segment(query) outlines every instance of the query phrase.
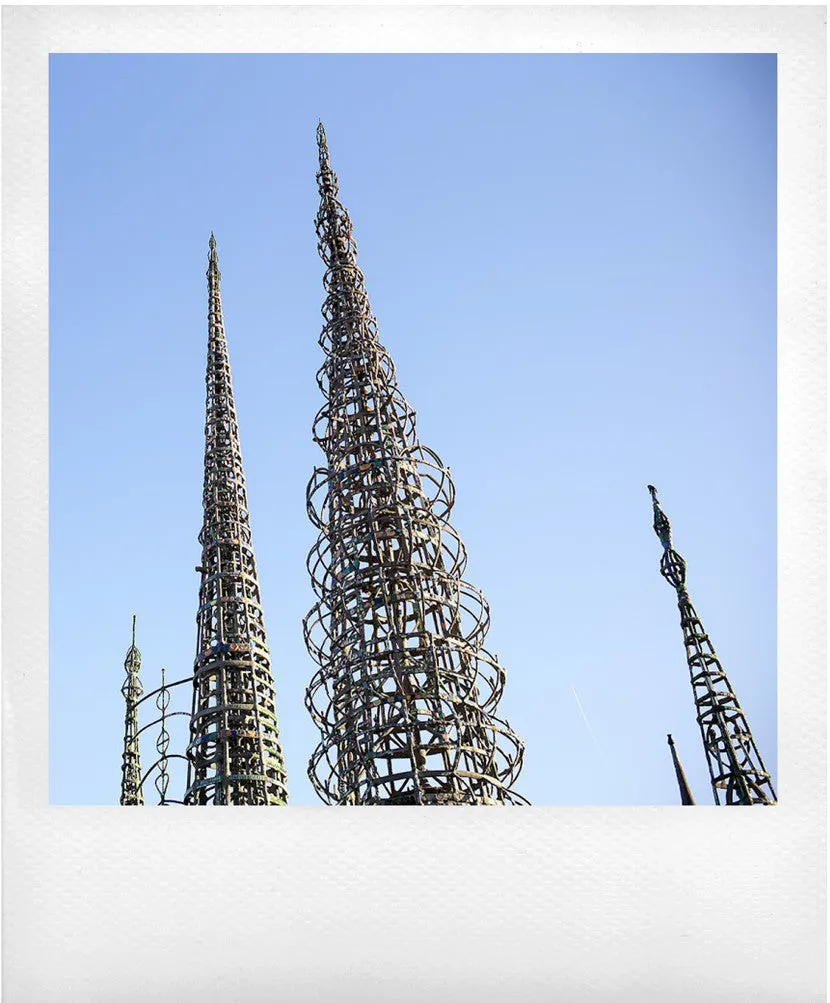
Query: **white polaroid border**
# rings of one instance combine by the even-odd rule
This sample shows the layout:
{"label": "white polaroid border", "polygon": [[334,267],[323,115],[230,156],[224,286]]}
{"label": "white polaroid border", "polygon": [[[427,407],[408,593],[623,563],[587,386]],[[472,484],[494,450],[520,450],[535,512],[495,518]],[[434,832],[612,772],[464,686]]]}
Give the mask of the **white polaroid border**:
{"label": "white polaroid border", "polygon": [[[649,7],[235,6],[19,7],[3,8],[3,672],[4,998],[8,1003],[253,1000],[468,1001],[804,1001],[824,998],[826,465],[825,7]],[[48,806],[48,406],[48,53],[50,52],[778,52],[779,85],[779,633],[780,805],[756,812],[672,808],[527,808],[499,811],[337,810],[321,807],[275,812],[142,812]]]}

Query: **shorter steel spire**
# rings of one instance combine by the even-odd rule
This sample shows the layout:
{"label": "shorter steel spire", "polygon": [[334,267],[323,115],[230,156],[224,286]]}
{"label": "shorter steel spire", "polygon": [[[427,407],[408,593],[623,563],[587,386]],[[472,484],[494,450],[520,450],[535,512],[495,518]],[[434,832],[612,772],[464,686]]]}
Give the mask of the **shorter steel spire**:
{"label": "shorter steel spire", "polygon": [[144,805],[144,799],[141,783],[141,773],[138,734],[137,703],[143,693],[143,687],[139,675],[141,664],[141,655],[135,644],[136,616],[133,614],[131,645],[127,651],[124,663],[126,677],[122,685],[121,692],[126,702],[124,743],[122,763],[121,805]]}
{"label": "shorter steel spire", "polygon": [[670,748],[680,793],[681,805],[696,805],[690,789],[685,773],[677,755],[674,742],[671,734],[668,734],[668,744]]}
{"label": "shorter steel spire", "polygon": [[771,780],[755,743],[745,716],[708,636],[693,606],[686,588],[686,563],[672,547],[670,522],[659,506],[656,487],[648,485],[654,512],[654,529],[664,549],[660,564],[661,573],[676,591],[697,715],[713,789],[715,803],[720,804],[722,795],[726,805],[770,805],[778,802]]}

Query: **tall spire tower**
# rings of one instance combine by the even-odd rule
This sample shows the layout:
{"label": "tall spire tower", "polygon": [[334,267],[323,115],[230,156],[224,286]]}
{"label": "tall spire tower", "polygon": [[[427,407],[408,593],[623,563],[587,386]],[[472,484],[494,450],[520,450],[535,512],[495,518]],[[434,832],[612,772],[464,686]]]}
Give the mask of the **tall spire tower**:
{"label": "tall spire tower", "polygon": [[199,541],[202,546],[200,600],[197,622],[198,627],[186,803],[193,805],[286,805],[286,779],[275,709],[275,696],[255,562],[220,292],[220,275],[214,235],[210,234],[208,278],[209,297],[208,344],[203,507],[204,519]]}
{"label": "tall spire tower", "polygon": [[654,528],[664,550],[660,565],[661,574],[676,590],[680,615],[697,714],[716,804],[736,805],[777,804],[776,794],[737,698],[690,600],[685,584],[686,568],[685,561],[672,547],[670,522],[660,508],[655,487],[649,485],[654,511]]}
{"label": "tall spire tower", "polygon": [[696,805],[684,771],[677,754],[671,733],[667,736],[680,794],[681,804],[685,806]]}
{"label": "tall spire tower", "polygon": [[323,124],[318,126],[320,208],[316,220],[319,253],[325,265],[324,327],[319,341],[326,356],[317,378],[326,401],[314,423],[314,438],[326,454],[326,466],[316,469],[308,488],[308,515],[321,532],[307,562],[318,601],[305,620],[306,643],[318,666],[305,700],[322,738],[310,761],[309,776],[324,802],[343,805],[499,805],[527,802],[511,788],[522,766],[523,746],[509,726],[494,715],[505,680],[504,668],[482,646],[490,621],[485,596],[461,579],[467,561],[464,545],[448,521],[455,493],[448,469],[416,437],[415,414],[397,386],[394,363],[380,341],[360,271],[349,216],[338,199],[338,181],[330,165]]}
{"label": "tall spire tower", "polygon": [[138,732],[137,703],[143,693],[143,688],[139,674],[141,666],[141,655],[135,644],[136,615],[132,619],[132,642],[126,654],[124,665],[126,676],[121,691],[126,703],[124,743],[120,805],[144,805],[144,797],[141,785],[141,771]]}

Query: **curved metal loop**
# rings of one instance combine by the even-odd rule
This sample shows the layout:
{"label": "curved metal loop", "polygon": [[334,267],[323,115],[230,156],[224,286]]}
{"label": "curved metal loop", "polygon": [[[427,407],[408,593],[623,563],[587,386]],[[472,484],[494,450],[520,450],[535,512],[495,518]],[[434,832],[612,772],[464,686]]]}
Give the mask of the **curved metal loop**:
{"label": "curved metal loop", "polygon": [[164,683],[160,686],[143,694],[141,699],[137,701],[135,705],[139,706],[146,701],[160,693],[163,689],[168,691],[174,688],[188,683],[192,685],[194,676],[190,675],[171,683]]}
{"label": "curved metal loop", "polygon": [[[145,772],[140,781],[139,788],[142,789],[146,780],[155,769],[159,766],[161,760],[160,756]],[[187,756],[176,753],[170,753],[165,756],[166,760],[175,759],[182,760],[187,762]]]}

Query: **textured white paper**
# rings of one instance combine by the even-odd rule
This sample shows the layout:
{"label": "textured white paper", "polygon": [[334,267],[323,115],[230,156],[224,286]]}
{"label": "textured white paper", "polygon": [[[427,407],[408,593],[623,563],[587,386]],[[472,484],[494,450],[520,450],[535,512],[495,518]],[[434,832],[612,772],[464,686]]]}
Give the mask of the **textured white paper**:
{"label": "textured white paper", "polygon": [[[464,1001],[818,1001],[824,994],[826,648],[825,297],[825,11],[824,7],[179,7],[6,7],[3,11],[3,675],[4,997],[5,1003],[259,1000]],[[189,812],[48,806],[47,759],[48,611],[47,502],[48,394],[48,53],[79,52],[495,51],[504,52],[777,52],[779,56],[779,561],[780,805],[753,812],[698,808],[544,808],[436,811],[412,809]]]}

